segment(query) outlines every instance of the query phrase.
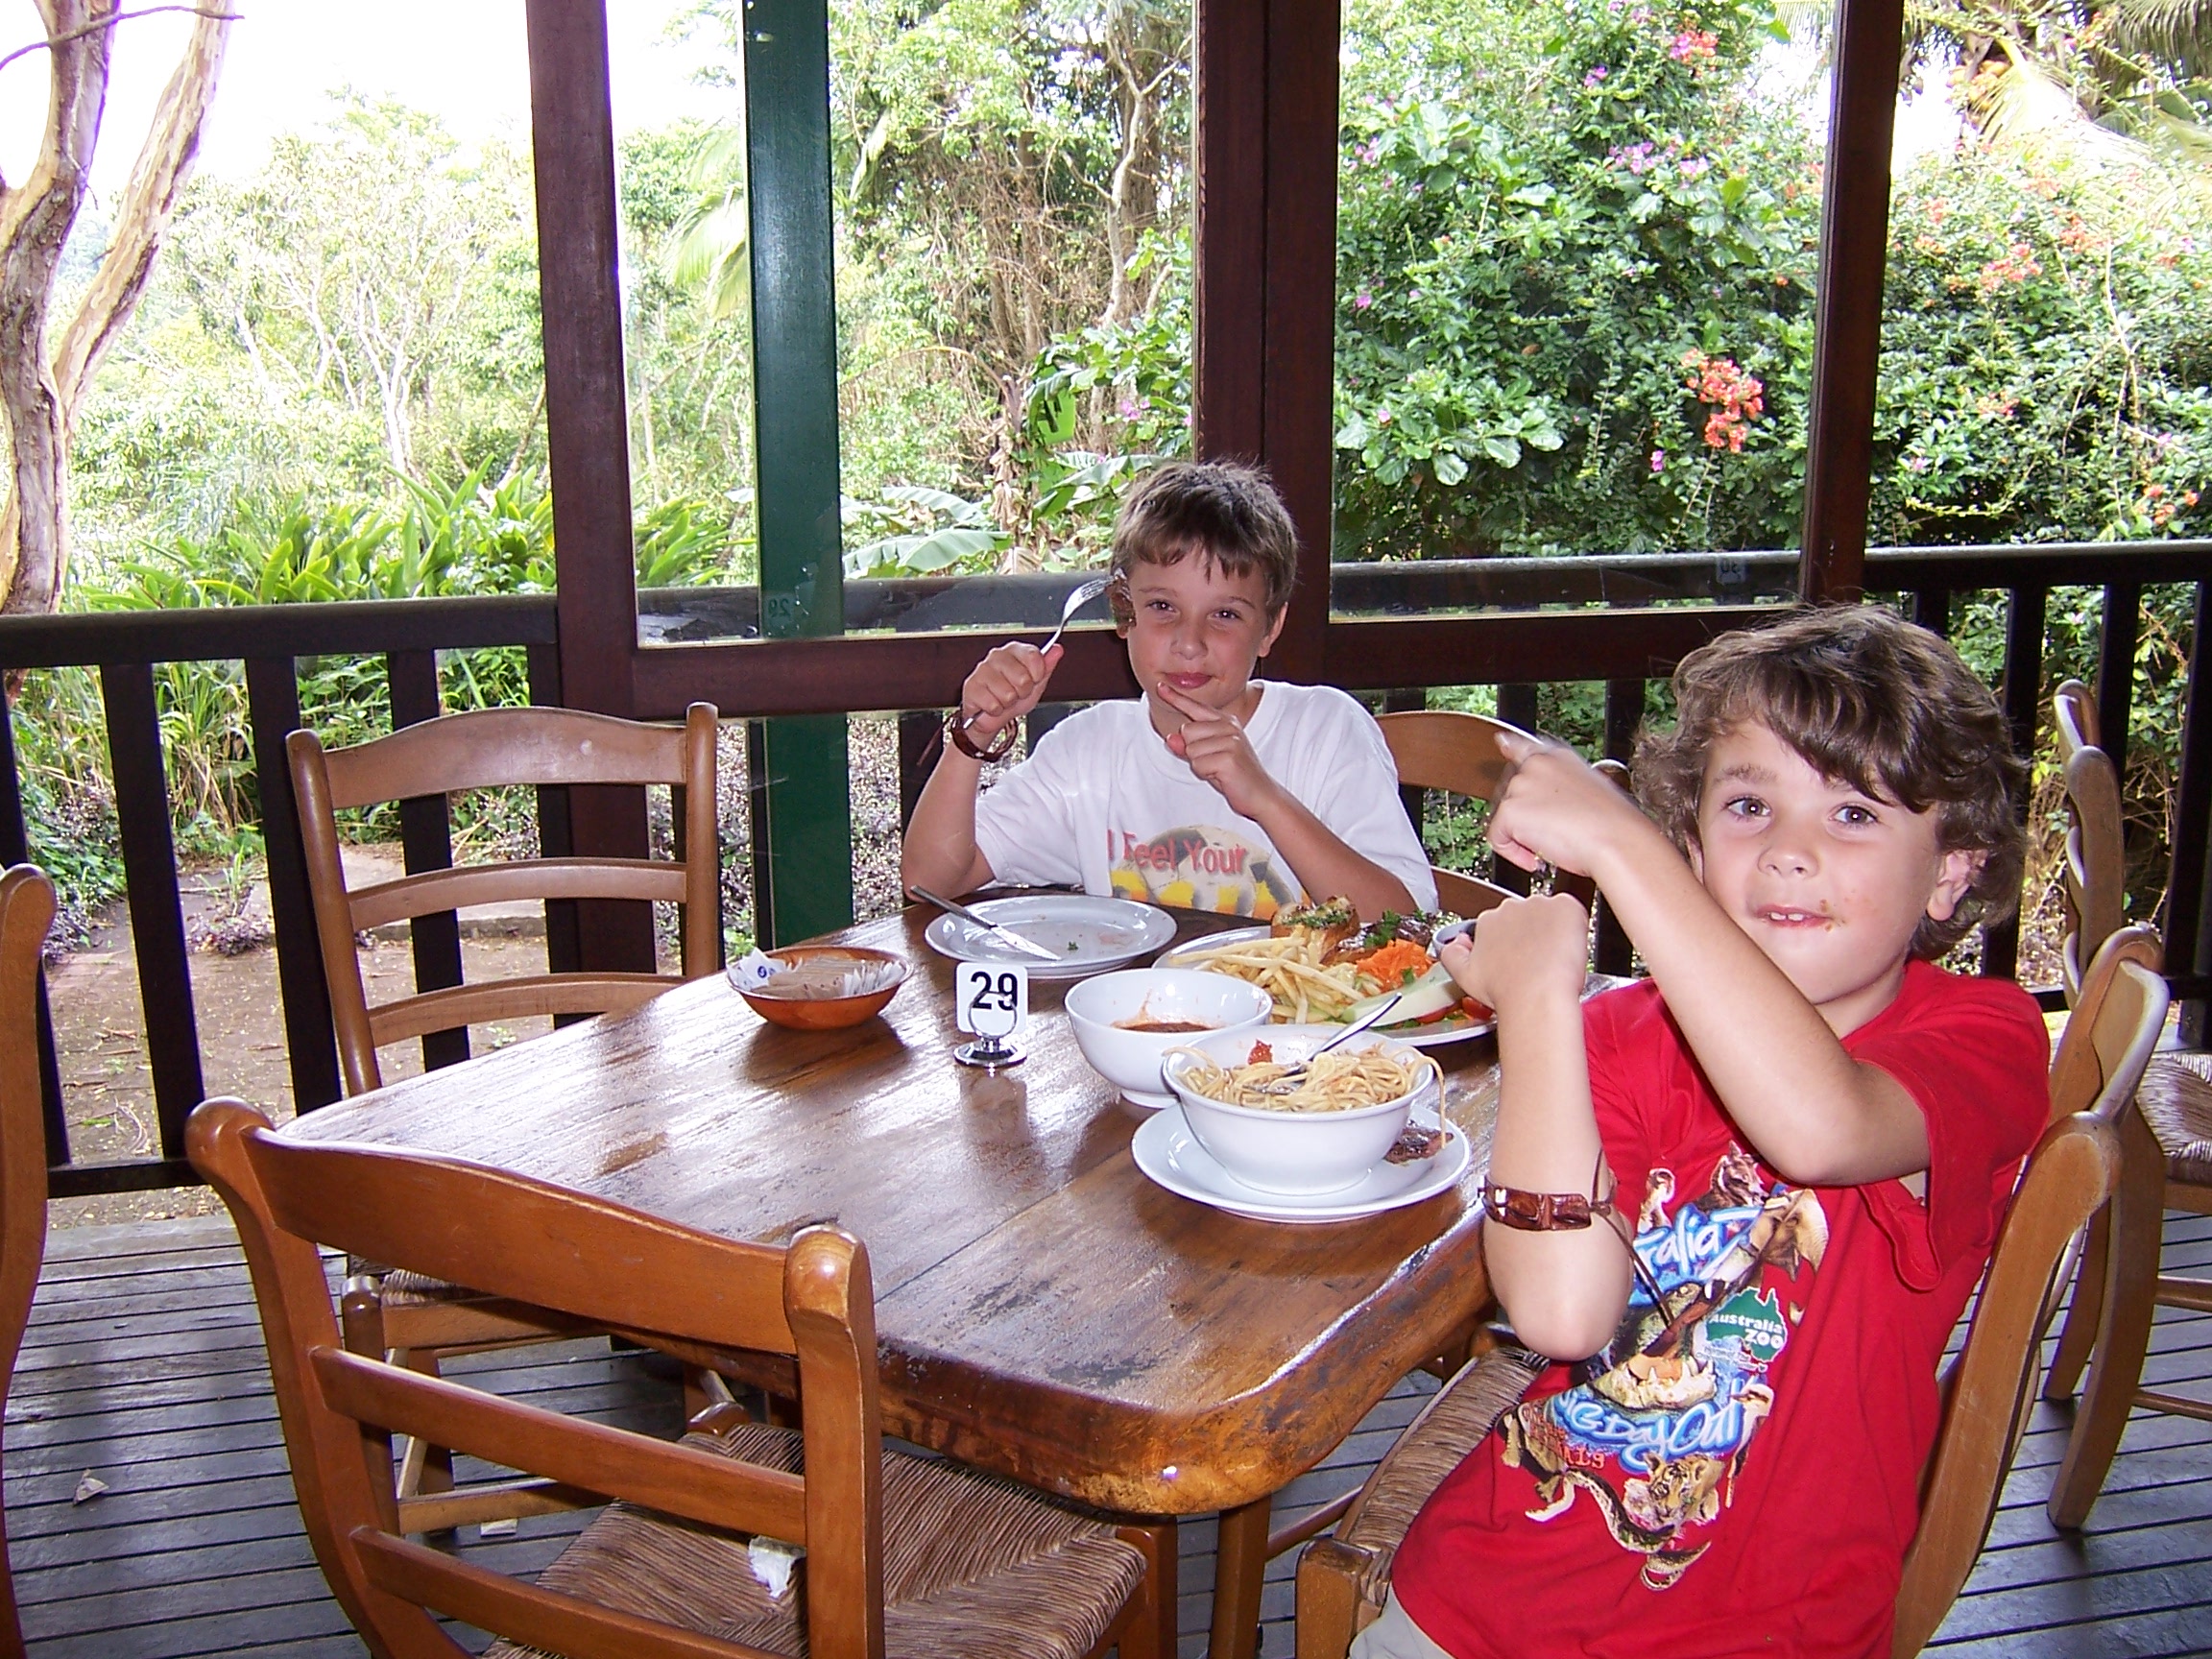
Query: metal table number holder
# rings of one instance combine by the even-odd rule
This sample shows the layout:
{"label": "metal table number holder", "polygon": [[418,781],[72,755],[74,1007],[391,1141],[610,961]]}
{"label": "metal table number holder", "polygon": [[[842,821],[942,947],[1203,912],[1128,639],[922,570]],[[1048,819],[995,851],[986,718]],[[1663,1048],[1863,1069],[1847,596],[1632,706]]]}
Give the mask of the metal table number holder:
{"label": "metal table number holder", "polygon": [[973,1034],[974,1040],[956,1046],[952,1055],[959,1064],[992,1071],[1019,1065],[1027,1057],[1023,1050],[1009,1040],[1025,1026],[1028,1009],[1028,971],[1021,965],[966,962],[958,964],[955,975],[955,1008],[957,1028]]}

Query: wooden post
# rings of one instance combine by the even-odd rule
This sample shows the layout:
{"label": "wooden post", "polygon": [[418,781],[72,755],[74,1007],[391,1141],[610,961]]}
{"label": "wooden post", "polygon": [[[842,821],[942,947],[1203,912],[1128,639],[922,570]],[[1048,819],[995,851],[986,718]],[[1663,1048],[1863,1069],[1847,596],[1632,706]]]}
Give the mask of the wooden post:
{"label": "wooden post", "polygon": [[1301,541],[1299,583],[1287,622],[1266,664],[1270,677],[1310,682],[1321,678],[1328,615],[1333,517],[1333,405],[1339,17],[1336,0],[1198,0],[1194,53],[1197,101],[1195,443],[1202,459],[1256,458],[1268,468],[1289,509]]}
{"label": "wooden post", "polygon": [[[555,522],[561,683],[568,706],[623,716],[633,714],[637,609],[618,265],[618,232],[604,0],[527,0],[547,438]],[[643,857],[649,851],[643,790],[593,787],[571,791],[572,842],[580,854]],[[578,904],[584,965],[595,969],[651,972],[655,965],[650,910],[646,905],[593,901]]]}
{"label": "wooden post", "polygon": [[1857,602],[1862,592],[1887,248],[1894,108],[1898,93],[1903,24],[1903,0],[1839,0],[1829,140],[1824,180],[1799,592],[1807,603]]}

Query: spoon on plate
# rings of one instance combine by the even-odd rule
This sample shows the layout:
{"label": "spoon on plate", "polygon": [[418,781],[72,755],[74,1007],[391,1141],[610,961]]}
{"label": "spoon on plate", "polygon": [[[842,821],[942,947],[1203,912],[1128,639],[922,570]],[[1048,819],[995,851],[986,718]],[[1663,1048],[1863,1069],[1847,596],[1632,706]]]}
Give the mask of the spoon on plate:
{"label": "spoon on plate", "polygon": [[1360,1019],[1322,1044],[1304,1059],[1288,1063],[1281,1075],[1260,1086],[1261,1092],[1271,1094],[1286,1094],[1298,1083],[1314,1060],[1385,1019],[1398,1005],[1403,997],[1394,994]]}
{"label": "spoon on plate", "polygon": [[[1081,609],[1106,590],[1111,584],[1111,577],[1096,577],[1086,581],[1070,591],[1065,601],[1059,620],[1041,647],[1041,653],[1047,653],[1057,643],[1074,616]],[[974,726],[980,715],[967,717],[962,724],[963,733]]]}

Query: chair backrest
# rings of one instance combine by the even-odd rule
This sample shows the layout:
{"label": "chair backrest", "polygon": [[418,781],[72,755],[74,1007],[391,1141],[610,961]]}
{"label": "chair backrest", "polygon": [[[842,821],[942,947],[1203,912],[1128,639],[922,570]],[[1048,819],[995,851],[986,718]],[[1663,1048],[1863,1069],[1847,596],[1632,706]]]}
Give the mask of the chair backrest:
{"label": "chair backrest", "polygon": [[[637,900],[676,902],[683,905],[683,977],[698,977],[718,968],[721,946],[715,779],[716,709],[698,702],[682,727],[657,726],[561,709],[520,708],[464,712],[424,721],[354,748],[326,753],[312,732],[294,731],[287,746],[339,1054],[349,1094],[381,1084],[376,1049],[397,1042],[482,1021],[602,1012],[634,1006],[677,981],[656,974],[549,974],[438,990],[369,1006],[353,936],[373,926],[473,904],[527,900]],[[500,785],[670,784],[680,792],[680,860],[566,857],[503,861],[425,872],[350,891],[341,858],[335,813],[349,808]]]}
{"label": "chair backrest", "polygon": [[[40,953],[55,912],[55,892],[47,877],[33,865],[18,865],[0,873],[0,1403],[6,1399],[41,1267],[46,1229],[47,1164],[37,1023]],[[0,1653],[23,1652],[12,1579],[5,1553],[5,1532],[0,1529]]]}
{"label": "chair backrest", "polygon": [[2121,926],[2125,912],[2125,861],[2119,778],[2110,758],[2097,744],[2097,717],[2093,698],[2080,681],[2068,680],[2053,697],[2069,821],[2062,882],[2067,926],[2062,950],[2063,985],[2070,1005],[2079,995],[2082,973],[2106,938]]}
{"label": "chair backrest", "polygon": [[2128,1106],[2161,1032],[2170,1000],[2169,987],[2159,972],[2164,951],[2156,930],[2139,926],[2120,929],[2108,937],[2093,957],[2053,1058],[2049,1076],[2053,1121],[2083,1111],[2110,1123]]}
{"label": "chair backrest", "polygon": [[1892,1656],[1917,1655],[1947,1613],[1984,1542],[2023,1421],[2033,1403],[2047,1295],[2076,1234],[2108,1196],[2120,1172],[2118,1138],[2110,1123],[2079,1113],[2050,1124],[2031,1158],[2001,1230],[1978,1296],[1966,1341],[1945,1377],[1942,1421],[1924,1483],[1919,1524],[1904,1565],[1892,1639]]}
{"label": "chair backrest", "polygon": [[[526,1646],[666,1659],[762,1659],[757,1650],[612,1611],[423,1547],[398,1534],[390,1469],[390,1435],[411,1433],[493,1462],[741,1536],[758,1533],[804,1546],[806,1629],[815,1659],[879,1659],[883,1655],[880,1439],[872,1286],[865,1248],[830,1226],[807,1227],[785,1248],[729,1240],[500,1170],[388,1148],[282,1140],[253,1109],[220,1099],[200,1106],[188,1123],[187,1155],[225,1199],[239,1228],[259,1306],[291,1469],[311,1542],[335,1596],[374,1649],[410,1658],[462,1654],[424,1609],[429,1606]],[[344,1350],[318,1243],[551,1310],[705,1363],[742,1351],[794,1357],[803,1419],[804,1476],[578,1420]]]}
{"label": "chair backrest", "polygon": [[2118,1180],[2120,1152],[2114,1118],[2132,1099],[2168,1011],[2168,987],[2158,972],[2160,942],[2150,928],[2128,928],[2114,934],[2094,958],[2050,1072],[2052,1118],[2012,1198],[1980,1290],[1965,1343],[1946,1374],[1942,1423],[1924,1481],[1920,1523],[1906,1561],[1897,1605],[1893,1655],[1917,1654],[1942,1620],[1979,1554],[2035,1393],[2044,1333],[2073,1265],[2077,1237]]}
{"label": "chair backrest", "polygon": [[[1472,713],[1447,710],[1411,710],[1383,713],[1378,718],[1403,786],[1440,791],[1488,803],[1495,800],[1508,766],[1497,743],[1501,733],[1532,736],[1508,724]],[[1431,866],[1441,908],[1468,917],[1476,916],[1513,896],[1507,888],[1464,874]],[[1562,875],[1555,883],[1556,890],[1574,894],[1587,908],[1595,899],[1595,885],[1585,878]],[[1607,769],[1621,781],[1626,774],[1614,762]]]}

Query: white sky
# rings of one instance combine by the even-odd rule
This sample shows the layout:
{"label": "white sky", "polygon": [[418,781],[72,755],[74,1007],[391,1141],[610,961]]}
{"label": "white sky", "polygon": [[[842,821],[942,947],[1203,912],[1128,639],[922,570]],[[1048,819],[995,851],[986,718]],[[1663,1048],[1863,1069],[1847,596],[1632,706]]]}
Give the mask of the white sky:
{"label": "white sky", "polygon": [[[524,0],[229,0],[243,19],[232,30],[219,92],[204,136],[199,168],[221,178],[243,178],[259,167],[275,135],[316,128],[329,113],[328,93],[346,85],[435,111],[464,142],[501,132],[520,142],[529,132]],[[662,126],[685,114],[712,117],[728,110],[727,96],[691,80],[697,64],[723,60],[711,42],[673,42],[665,28],[685,0],[611,0],[608,9],[617,130]],[[110,201],[128,175],[157,96],[174,64],[190,20],[173,12],[121,23],[93,184],[100,200]],[[34,51],[0,70],[0,175],[19,182],[34,160],[45,115],[48,84],[45,54]],[[1938,86],[1924,84],[1922,93],[1899,109],[1895,164],[1953,141],[1958,121]],[[0,56],[43,36],[32,0],[0,0]],[[1777,92],[1809,97],[1815,110],[1825,111],[1824,77],[1810,88],[1801,47],[1777,54]],[[126,11],[161,0],[126,0]]]}
{"label": "white sky", "polygon": [[[523,141],[528,133],[528,86],[523,0],[229,0],[242,18],[233,28],[198,166],[218,177],[240,178],[255,171],[277,134],[312,130],[329,113],[328,92],[347,85],[437,112],[467,142],[500,132]],[[663,29],[684,0],[611,0],[608,9],[616,129],[663,126],[685,114],[714,115],[727,108],[727,96],[692,84],[690,70],[718,57],[707,39],[688,46],[667,40]],[[173,13],[128,20],[118,26],[108,97],[94,169],[94,189],[105,203],[121,187],[191,22]],[[46,55],[36,51],[0,69],[0,175],[20,182],[36,157],[49,93]],[[0,0],[0,56],[44,36],[32,0]],[[125,11],[161,0],[126,0]]]}

